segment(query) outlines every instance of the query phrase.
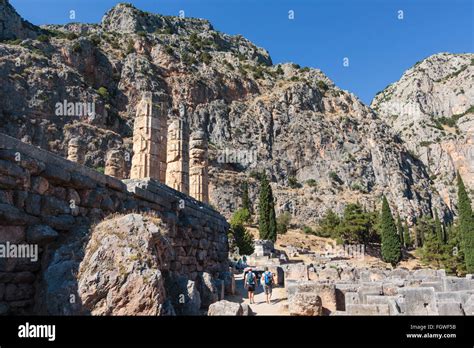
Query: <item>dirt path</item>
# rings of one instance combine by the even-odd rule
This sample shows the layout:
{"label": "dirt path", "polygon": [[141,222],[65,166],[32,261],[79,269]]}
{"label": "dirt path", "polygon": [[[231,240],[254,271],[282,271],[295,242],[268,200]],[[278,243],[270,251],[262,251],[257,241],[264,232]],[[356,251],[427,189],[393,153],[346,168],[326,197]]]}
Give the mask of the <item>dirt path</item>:
{"label": "dirt path", "polygon": [[256,315],[289,315],[287,308],[287,303],[288,305],[286,294],[284,287],[277,287],[273,289],[272,300],[272,304],[267,304],[265,301],[265,296],[262,286],[258,286],[255,293],[255,303],[251,304],[249,302],[246,289],[244,288],[243,275],[241,274],[235,275],[236,283],[236,295],[226,297],[226,299],[233,302],[244,303],[248,304],[252,310]]}

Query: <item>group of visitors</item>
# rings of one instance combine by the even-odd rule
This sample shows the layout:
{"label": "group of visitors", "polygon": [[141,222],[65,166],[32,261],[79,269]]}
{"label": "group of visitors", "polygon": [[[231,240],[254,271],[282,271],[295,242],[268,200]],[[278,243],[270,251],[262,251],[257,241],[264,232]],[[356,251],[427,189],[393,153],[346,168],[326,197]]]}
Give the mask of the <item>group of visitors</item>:
{"label": "group of visitors", "polygon": [[257,287],[260,283],[263,287],[266,298],[266,303],[269,304],[271,303],[272,289],[275,282],[275,278],[273,273],[269,271],[268,267],[265,267],[265,270],[259,278],[257,275],[257,273],[253,272],[252,268],[249,268],[247,272],[244,275],[244,285],[248,292],[248,297],[251,304],[255,302],[254,297],[254,293]]}

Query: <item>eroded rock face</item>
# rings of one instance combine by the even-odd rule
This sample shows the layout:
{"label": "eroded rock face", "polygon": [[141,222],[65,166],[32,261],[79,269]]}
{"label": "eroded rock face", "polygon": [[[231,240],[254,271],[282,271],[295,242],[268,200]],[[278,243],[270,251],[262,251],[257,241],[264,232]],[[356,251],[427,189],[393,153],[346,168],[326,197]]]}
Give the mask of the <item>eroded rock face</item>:
{"label": "eroded rock face", "polygon": [[474,188],[474,83],[472,77],[474,70],[474,53],[458,54],[440,53],[429,57],[419,62],[404,73],[400,80],[392,84],[378,94],[373,100],[371,105],[376,111],[400,136],[405,142],[407,147],[418,156],[427,168],[436,188],[447,205],[453,208],[456,201],[455,178],[458,170],[467,186]]}
{"label": "eroded rock face", "polygon": [[32,37],[36,37],[41,30],[37,27],[26,21],[22,19],[11,5],[10,5],[8,0],[0,0],[0,40],[7,40],[24,39]]}
{"label": "eroded rock face", "polygon": [[166,296],[162,271],[167,269],[169,248],[166,238],[167,228],[158,218],[150,217],[144,217],[138,214],[130,214],[116,219],[106,220],[97,226],[94,230],[85,252],[84,258],[80,265],[78,276],[78,291],[83,307],[95,315],[158,315],[162,314]]}

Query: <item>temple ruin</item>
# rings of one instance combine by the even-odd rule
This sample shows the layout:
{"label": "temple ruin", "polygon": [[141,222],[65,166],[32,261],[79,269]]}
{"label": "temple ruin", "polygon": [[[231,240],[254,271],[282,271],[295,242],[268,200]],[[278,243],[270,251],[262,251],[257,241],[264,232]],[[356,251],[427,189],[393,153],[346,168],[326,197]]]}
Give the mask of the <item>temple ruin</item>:
{"label": "temple ruin", "polygon": [[125,179],[125,162],[124,155],[122,151],[117,149],[113,149],[108,152],[106,156],[105,171],[105,175],[109,175],[118,179]]}
{"label": "temple ruin", "polygon": [[84,164],[85,160],[85,152],[84,143],[78,138],[74,138],[69,141],[68,146],[68,150],[67,159],[73,162],[79,163],[80,164]]}
{"label": "temple ruin", "polygon": [[190,186],[190,196],[204,203],[209,203],[208,184],[208,144],[205,132],[201,131],[196,131],[191,134],[189,157],[190,157],[190,164],[189,162],[190,170],[189,174]]}
{"label": "temple ruin", "polygon": [[158,180],[164,184],[166,180],[166,157],[167,135],[167,118],[161,103],[156,101],[152,93],[146,93],[138,104],[137,107],[136,117],[134,122],[133,143],[133,150],[132,167],[130,177],[131,179],[152,178]]}
{"label": "temple ruin", "polygon": [[181,119],[177,119],[172,121],[168,129],[167,161],[167,166],[166,185],[183,193],[189,194],[189,133],[186,121]]}

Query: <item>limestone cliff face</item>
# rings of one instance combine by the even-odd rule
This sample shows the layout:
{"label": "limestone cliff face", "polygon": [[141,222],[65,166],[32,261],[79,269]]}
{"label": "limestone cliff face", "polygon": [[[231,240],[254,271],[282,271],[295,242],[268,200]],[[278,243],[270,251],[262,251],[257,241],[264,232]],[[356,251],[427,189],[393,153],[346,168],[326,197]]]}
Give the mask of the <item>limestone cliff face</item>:
{"label": "limestone cliff face", "polygon": [[31,37],[34,38],[38,36],[41,32],[39,28],[24,20],[20,17],[13,7],[9,4],[8,0],[0,0],[0,23],[3,23],[0,26],[0,40],[8,40],[23,39]]}
{"label": "limestone cliff face", "polygon": [[[384,192],[402,217],[410,218],[430,213],[435,206],[449,218],[450,211],[432,185],[426,164],[412,156],[403,142],[378,115],[349,92],[341,90],[320,71],[291,64],[273,65],[269,53],[240,36],[231,36],[218,32],[206,20],[163,16],[142,12],[130,5],[119,4],[107,13],[99,25],[74,24],[44,27],[49,33],[49,40],[23,40],[20,44],[0,43],[0,131],[66,156],[68,141],[79,136],[87,145],[85,164],[93,168],[103,167],[107,151],[115,149],[132,154],[131,137],[137,103],[144,92],[153,92],[171,120],[179,114],[179,105],[184,105],[191,131],[204,130],[209,140],[210,154],[210,201],[221,213],[230,213],[240,205],[240,182],[249,180],[253,202],[257,203],[256,183],[251,174],[262,169],[270,173],[279,211],[291,211],[294,221],[309,224],[316,221],[329,207],[341,212],[347,202],[360,201],[370,210]],[[79,112],[67,106],[82,104],[93,112]]]}
{"label": "limestone cliff face", "polygon": [[404,73],[400,80],[390,85],[375,97],[371,105],[377,112],[399,135],[404,141],[407,147],[420,158],[427,168],[436,188],[448,206],[453,207],[456,199],[455,182],[456,171],[460,172],[465,182],[472,190],[474,187],[474,54],[455,54],[441,53],[429,57],[415,65]]}

